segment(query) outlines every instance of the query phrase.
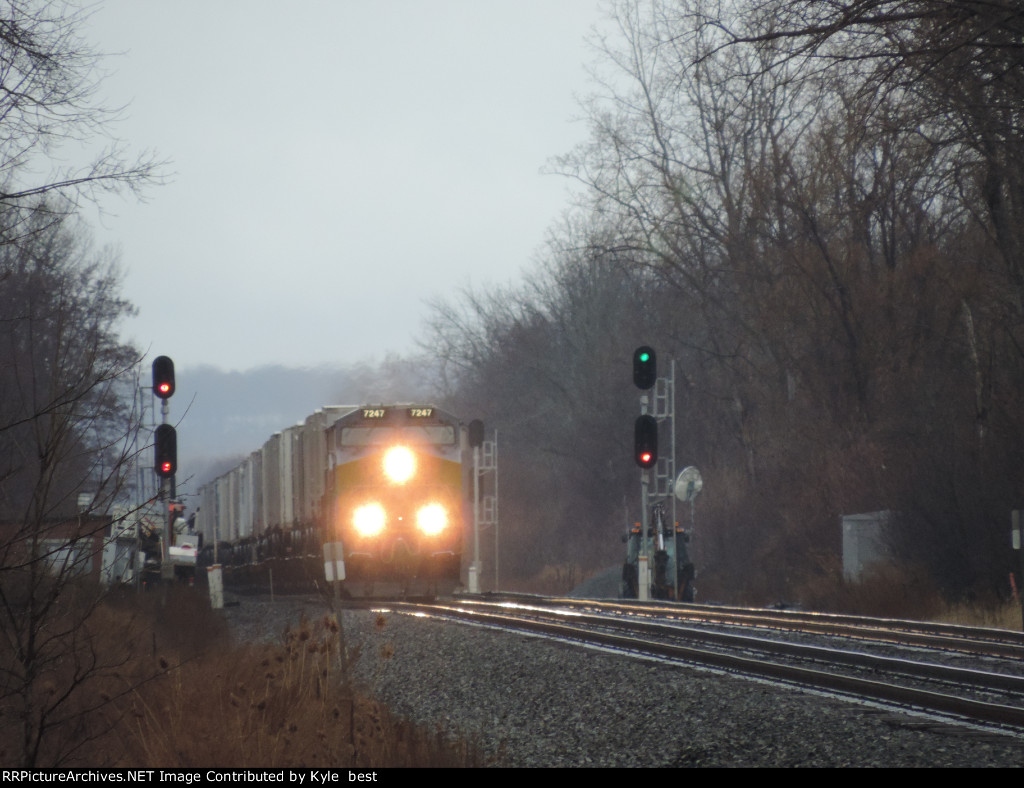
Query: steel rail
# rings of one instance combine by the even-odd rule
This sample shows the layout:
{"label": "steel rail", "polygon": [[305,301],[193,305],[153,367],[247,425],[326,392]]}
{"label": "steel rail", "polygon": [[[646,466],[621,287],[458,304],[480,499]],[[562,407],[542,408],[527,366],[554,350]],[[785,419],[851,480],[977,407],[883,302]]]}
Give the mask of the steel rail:
{"label": "steel rail", "polygon": [[528,618],[508,613],[495,613],[447,604],[420,605],[409,603],[394,603],[386,606],[394,610],[483,623],[509,630],[539,633],[565,640],[610,647],[618,650],[645,654],[709,666],[727,671],[774,679],[801,686],[842,693],[864,699],[908,705],[927,711],[949,714],[975,721],[1024,729],[1024,708],[1004,705],[851,676],[761,660],[749,657],[663,642]]}
{"label": "steel rail", "polygon": [[[799,659],[873,670],[881,669],[913,678],[969,685],[984,691],[1005,691],[1018,693],[1024,696],[1024,676],[993,672],[887,656],[763,638],[654,621],[629,619],[610,619],[606,616],[572,613],[574,620],[592,626],[615,626],[664,637],[686,637],[734,649],[745,649]],[[559,618],[558,610],[532,609],[529,614]]]}
{"label": "steel rail", "polygon": [[1024,632],[1013,630],[955,624],[818,612],[712,605],[699,605],[659,601],[645,604],[603,600],[588,600],[551,597],[547,601],[553,604],[589,605],[603,609],[643,610],[701,618],[705,616],[743,617],[752,616],[758,620],[788,624],[845,625],[856,627],[877,628],[926,635],[939,635],[961,640],[1015,644],[1024,647]]}
{"label": "steel rail", "polygon": [[837,635],[934,649],[955,650],[967,653],[1024,660],[1024,634],[1019,632],[896,620],[842,616],[830,614],[766,611],[743,608],[706,607],[660,603],[644,604],[559,598],[528,597],[530,602],[540,605],[559,605],[588,608],[637,615],[659,615],[678,619],[730,625],[744,625],[830,635]]}

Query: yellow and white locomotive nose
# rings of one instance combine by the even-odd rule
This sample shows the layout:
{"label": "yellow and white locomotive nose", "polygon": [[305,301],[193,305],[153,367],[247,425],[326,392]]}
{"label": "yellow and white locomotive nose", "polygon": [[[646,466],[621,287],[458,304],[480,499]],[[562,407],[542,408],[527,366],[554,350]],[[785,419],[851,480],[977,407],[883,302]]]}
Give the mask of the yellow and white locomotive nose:
{"label": "yellow and white locomotive nose", "polygon": [[403,484],[411,479],[416,473],[416,457],[411,450],[403,446],[395,446],[386,451],[383,458],[383,469],[386,477],[391,481],[397,484]]}

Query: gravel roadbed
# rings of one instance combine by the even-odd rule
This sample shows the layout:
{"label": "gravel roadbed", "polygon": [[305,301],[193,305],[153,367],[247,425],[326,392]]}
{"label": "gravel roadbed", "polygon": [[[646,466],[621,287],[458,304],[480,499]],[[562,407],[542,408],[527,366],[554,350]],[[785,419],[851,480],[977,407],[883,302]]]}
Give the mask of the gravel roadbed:
{"label": "gravel roadbed", "polygon": [[[719,767],[734,766],[757,767],[1008,767],[1024,765],[1024,737],[986,733],[919,716],[850,702],[821,694],[685,666],[671,665],[467,625],[446,624],[393,613],[345,610],[342,621],[348,647],[359,650],[353,677],[400,716],[479,742],[483,751],[497,764],[516,767]],[[275,601],[243,597],[223,611],[238,638],[271,640],[279,637],[287,624],[296,625],[301,614],[311,619],[324,615],[325,606],[311,599],[279,598]]]}

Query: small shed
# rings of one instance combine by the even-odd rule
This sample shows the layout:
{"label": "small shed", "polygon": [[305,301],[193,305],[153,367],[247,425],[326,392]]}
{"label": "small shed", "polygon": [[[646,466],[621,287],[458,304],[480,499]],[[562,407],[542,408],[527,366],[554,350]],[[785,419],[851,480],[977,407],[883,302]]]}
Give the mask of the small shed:
{"label": "small shed", "polygon": [[841,516],[842,527],[843,573],[845,581],[861,581],[866,570],[873,566],[889,563],[891,559],[885,532],[891,520],[891,512],[887,510]]}

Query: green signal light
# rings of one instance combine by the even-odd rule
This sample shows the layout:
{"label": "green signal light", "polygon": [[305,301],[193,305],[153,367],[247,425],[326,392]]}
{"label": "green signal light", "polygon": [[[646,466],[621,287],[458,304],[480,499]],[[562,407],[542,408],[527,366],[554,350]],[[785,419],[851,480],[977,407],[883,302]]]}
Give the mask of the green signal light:
{"label": "green signal light", "polygon": [[655,385],[657,377],[655,355],[654,349],[649,346],[643,345],[635,349],[633,356],[633,377],[635,385],[642,390],[650,389]]}

